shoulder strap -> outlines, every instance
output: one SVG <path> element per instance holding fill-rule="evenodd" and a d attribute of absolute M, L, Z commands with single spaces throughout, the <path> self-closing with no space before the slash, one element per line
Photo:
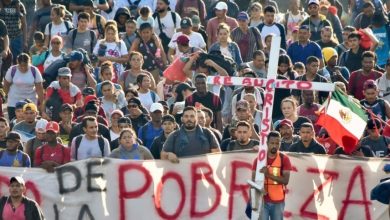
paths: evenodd
<path fill-rule="evenodd" d="M 160 33 L 163 33 L 162 26 L 160 18 L 160 15 L 157 13 L 156 13 L 152 16 L 156 18 L 157 18 L 158 25 L 159 27 Z"/>
<path fill-rule="evenodd" d="M 101 23 L 101 17 L 100 15 L 96 15 L 96 24 L 99 34 L 104 34 L 104 28 Z"/>
<path fill-rule="evenodd" d="M 153 103 L 156 101 L 156 95 L 154 91 L 150 91 L 151 93 L 151 95 Z"/>
<path fill-rule="evenodd" d="M 66 25 L 67 33 L 68 34 L 71 29 L 70 24 L 68 21 L 64 21 L 65 27 Z"/>
<path fill-rule="evenodd" d="M 90 36 L 91 40 L 90 45 L 91 55 L 93 52 L 94 46 L 94 42 L 96 39 L 95 38 L 95 34 L 91 29 L 90 31 Z"/>
<path fill-rule="evenodd" d="M 282 171 L 284 166 L 283 161 L 285 155 L 283 153 L 279 152 L 281 163 L 281 171 Z"/>
<path fill-rule="evenodd" d="M 28 158 L 26 154 L 22 152 L 21 151 L 22 157 L 22 166 L 25 167 L 26 167 Z"/>
<path fill-rule="evenodd" d="M 76 28 L 72 33 L 72 38 L 71 43 L 72 51 L 73 49 L 74 43 L 77 36 L 77 32 L 78 32 Z"/>
<path fill-rule="evenodd" d="M 78 157 L 78 150 L 83 137 L 84 136 L 80 135 L 76 137 L 75 144 L 75 158 L 77 161 Z"/>
<path fill-rule="evenodd" d="M 35 67 L 31 66 L 30 68 L 33 76 L 34 77 L 34 81 L 35 81 L 36 77 L 36 73 L 37 75 Z M 34 83 L 35 83 L 36 82 L 34 82 Z"/>
<path fill-rule="evenodd" d="M 11 73 L 11 79 L 13 80 L 14 77 L 16 73 L 16 69 L 17 67 L 16 66 L 12 66 Z"/>
<path fill-rule="evenodd" d="M 50 42 L 51 37 L 51 33 L 52 25 L 53 25 L 51 21 L 49 24 L 49 29 L 48 27 L 49 31 L 49 36 L 48 34 L 49 38 L 48 38 Z"/>
<path fill-rule="evenodd" d="M 250 28 L 254 36 L 255 36 L 256 44 L 257 49 L 260 50 L 261 49 L 259 43 L 259 39 L 255 30 L 255 27 L 252 27 Z"/>
<path fill-rule="evenodd" d="M 171 11 L 171 14 L 174 25 L 174 29 L 176 29 L 176 13 Z"/>
<path fill-rule="evenodd" d="M 147 129 L 147 125 L 146 123 L 143 127 L 142 125 L 141 131 L 142 129 L 142 141 L 145 142 L 146 138 Z"/>
<path fill-rule="evenodd" d="M 104 157 L 104 152 L 105 142 L 103 137 L 99 136 L 98 139 L 99 146 L 101 153 L 102 157 Z"/>

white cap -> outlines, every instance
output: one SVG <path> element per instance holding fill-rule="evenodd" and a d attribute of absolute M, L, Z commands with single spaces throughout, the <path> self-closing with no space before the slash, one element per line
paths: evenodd
<path fill-rule="evenodd" d="M 218 2 L 216 6 L 215 5 L 215 9 L 220 10 L 228 10 L 228 5 L 224 2 Z"/>
<path fill-rule="evenodd" d="M 164 108 L 162 104 L 158 103 L 153 103 L 150 108 L 150 111 L 151 113 L 156 111 L 158 110 L 162 112 L 164 112 Z"/>
<path fill-rule="evenodd" d="M 37 121 L 36 124 L 35 128 L 36 132 L 41 133 L 45 133 L 46 131 L 46 127 L 48 123 L 48 121 L 44 119 L 41 119 Z"/>
<path fill-rule="evenodd" d="M 320 5 L 320 4 L 319 0 L 311 0 L 308 2 L 308 6 L 312 4 L 315 4 Z"/>

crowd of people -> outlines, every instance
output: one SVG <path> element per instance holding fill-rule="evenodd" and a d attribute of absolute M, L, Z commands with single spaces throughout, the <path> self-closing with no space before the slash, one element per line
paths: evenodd
<path fill-rule="evenodd" d="M 219 152 L 241 150 L 257 151 L 259 145 L 264 91 L 262 87 L 246 86 L 224 86 L 207 84 L 207 76 L 225 76 L 266 78 L 272 40 L 276 35 L 281 37 L 278 65 L 278 79 L 334 83 L 339 90 L 360 102 L 369 117 L 365 134 L 352 153 L 346 152 L 332 140 L 325 129 L 316 124 L 320 107 L 329 96 L 329 92 L 276 89 L 272 117 L 273 130 L 268 138 L 268 168 L 262 169 L 271 190 L 265 201 L 284 204 L 284 187 L 287 183 L 291 165 L 287 156 L 279 151 L 322 154 L 345 154 L 368 157 L 387 157 L 390 152 L 390 127 L 386 122 L 390 117 L 390 13 L 390 1 L 374 0 L 349 0 L 348 6 L 337 0 L 288 0 L 284 1 L 264 0 L 78 0 L 41 0 L 37 1 L 17 0 L 0 0 L 0 96 L 0 166 L 25 167 L 40 167 L 52 173 L 57 166 L 73 161 L 99 157 L 117 158 L 127 160 L 145 160 L 162 159 L 176 163 L 183 157 Z M 270 206 L 265 214 L 279 220 L 284 205 Z M 170 71 L 170 67 L 178 65 L 183 62 L 178 71 Z M 278 6 L 286 2 L 288 10 L 280 10 Z M 10 182 L 22 183 L 17 178 Z"/>

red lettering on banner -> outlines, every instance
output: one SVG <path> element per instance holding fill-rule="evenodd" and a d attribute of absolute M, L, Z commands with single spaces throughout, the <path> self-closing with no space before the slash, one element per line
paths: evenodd
<path fill-rule="evenodd" d="M 31 191 L 31 192 L 34 197 L 33 199 L 41 206 L 42 200 L 41 194 L 34 182 L 28 180 L 25 184 L 26 188 L 26 192 L 24 194 L 28 193 L 27 192 L 27 191 Z M 3 184 L 7 186 L 9 186 L 9 184 L 10 178 L 5 176 L 0 176 L 0 185 Z M 1 188 L 0 186 L 0 190 L 1 192 Z M 1 193 L 0 195 L 1 197 Z"/>
<path fill-rule="evenodd" d="M 224 77 L 224 81 L 223 85 L 227 85 L 228 86 L 233 85 L 232 80 L 231 82 L 231 77 L 230 76 L 226 76 Z"/>
<path fill-rule="evenodd" d="M 120 214 L 120 220 L 124 220 L 126 219 L 126 215 L 125 200 L 139 197 L 147 191 L 152 182 L 152 177 L 147 169 L 145 168 L 140 164 L 124 164 L 119 166 L 118 172 L 119 180 L 119 192 Z M 137 171 L 143 174 L 144 176 L 145 182 L 143 186 L 139 189 L 132 191 L 128 192 L 126 188 L 125 174 L 132 170 Z"/>
<path fill-rule="evenodd" d="M 367 220 L 371 220 L 370 208 L 368 207 L 372 204 L 371 202 L 367 197 L 366 187 L 365 183 L 364 172 L 361 166 L 357 166 L 353 171 L 350 178 L 348 185 L 346 199 L 342 201 L 343 205 L 339 215 L 338 220 L 344 220 L 347 210 L 348 206 L 353 205 L 362 205 L 364 206 L 365 214 L 365 219 Z M 363 198 L 363 200 L 350 200 L 352 189 L 355 188 L 354 185 L 357 178 L 359 178 L 360 176 L 360 187 Z"/>
<path fill-rule="evenodd" d="M 268 134 L 266 133 L 268 132 L 262 132 L 264 131 L 260 132 L 261 145 L 265 145 L 266 143 L 266 139 Z"/>
<path fill-rule="evenodd" d="M 330 184 L 333 180 L 338 178 L 339 174 L 337 172 L 324 170 L 325 171 L 320 171 L 319 169 L 315 168 L 308 168 L 307 171 L 309 173 L 319 174 L 323 174 L 325 178 L 326 181 L 316 188 L 313 193 L 309 195 L 309 196 L 304 203 L 300 209 L 300 216 L 312 219 L 325 220 L 330 220 L 327 216 L 319 214 L 315 212 L 308 211 L 305 209 L 309 206 L 310 202 L 314 200 L 315 196 L 316 195 L 320 193 L 326 185 Z"/>
<path fill-rule="evenodd" d="M 220 78 L 222 77 L 218 76 L 214 76 L 213 80 L 213 84 L 216 85 L 221 85 Z"/>
<path fill-rule="evenodd" d="M 244 78 L 243 78 L 242 82 L 243 86 L 253 86 L 251 78 L 246 77 Z"/>
<path fill-rule="evenodd" d="M 266 151 L 264 149 L 260 151 L 258 155 L 258 159 L 260 162 L 264 160 L 266 155 Z"/>
<path fill-rule="evenodd" d="M 177 219 L 184 207 L 186 198 L 184 181 L 180 175 L 174 172 L 169 172 L 163 175 L 160 183 L 158 184 L 156 193 L 155 194 L 154 202 L 157 212 L 161 218 L 168 219 Z M 162 208 L 161 203 L 161 197 L 162 191 L 164 184 L 168 179 L 172 179 L 176 181 L 179 186 L 179 188 L 181 195 L 181 199 L 179 205 L 174 213 L 170 215 L 165 212 Z"/>
<path fill-rule="evenodd" d="M 191 166 L 192 185 L 191 192 L 191 197 L 190 202 L 191 200 L 190 214 L 191 218 L 201 218 L 206 216 L 214 212 L 218 207 L 220 203 L 221 197 L 222 192 L 220 187 L 215 183 L 213 176 L 213 171 L 211 166 L 207 163 L 203 162 L 198 162 L 200 163 L 193 163 Z M 214 202 L 207 211 L 197 211 L 196 205 L 197 203 L 197 182 L 202 180 L 206 180 L 209 183 L 211 187 L 214 187 L 216 193 L 216 197 Z M 201 173 L 197 172 L 201 170 Z"/>
<path fill-rule="evenodd" d="M 234 194 L 237 191 L 241 192 L 246 203 L 249 199 L 249 194 L 248 192 L 249 186 L 245 181 L 244 184 L 236 184 L 238 169 L 247 169 L 252 170 L 252 165 L 249 163 L 244 162 L 240 161 L 232 161 L 231 164 L 231 169 L 232 171 L 230 183 L 229 200 L 229 219 L 232 219 L 233 216 Z"/>
<path fill-rule="evenodd" d="M 273 97 L 274 99 L 273 94 L 269 93 L 266 93 L 264 102 L 264 106 L 267 105 L 271 106 L 273 102 Z"/>
<path fill-rule="evenodd" d="M 266 84 L 266 88 L 265 86 L 267 92 L 272 92 L 273 88 L 274 90 L 273 85 L 275 81 L 274 79 L 269 79 Z"/>
<path fill-rule="evenodd" d="M 253 86 L 258 87 L 263 87 L 264 85 L 263 86 L 264 82 L 264 79 L 255 78 L 254 81 Z"/>
<path fill-rule="evenodd" d="M 263 113 L 263 118 L 261 122 L 262 126 L 260 127 L 262 127 L 261 131 L 267 133 L 270 129 L 270 116 L 269 118 L 270 111 L 269 113 L 270 109 L 268 106 L 264 108 Z"/>
<path fill-rule="evenodd" d="M 310 82 L 304 81 L 301 81 L 297 82 L 297 89 L 311 89 L 312 87 L 312 83 Z"/>
<path fill-rule="evenodd" d="M 294 80 L 285 80 L 280 83 L 284 85 L 286 89 L 290 89 L 290 86 L 296 83 L 295 82 Z"/>

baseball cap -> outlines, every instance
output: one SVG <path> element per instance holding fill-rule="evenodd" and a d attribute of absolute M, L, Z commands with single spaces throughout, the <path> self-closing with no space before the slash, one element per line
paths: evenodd
<path fill-rule="evenodd" d="M 12 131 L 8 133 L 5 139 L 8 140 L 13 140 L 20 141 L 21 139 L 21 138 L 20 134 L 14 131 Z"/>
<path fill-rule="evenodd" d="M 281 120 L 278 126 L 279 128 L 283 126 L 283 125 L 287 125 L 288 127 L 293 128 L 293 124 L 291 120 L 287 119 L 282 119 L 284 120 Z"/>
<path fill-rule="evenodd" d="M 14 182 L 16 182 L 20 184 L 25 185 L 25 182 L 23 178 L 19 176 L 13 176 L 15 177 L 11 177 L 10 180 L 10 184 Z"/>
<path fill-rule="evenodd" d="M 216 6 L 215 7 L 216 10 L 228 10 L 228 5 L 224 2 L 218 2 Z"/>
<path fill-rule="evenodd" d="M 88 102 L 85 107 L 85 112 L 90 111 L 96 112 L 97 114 L 98 110 L 98 106 L 93 102 Z"/>
<path fill-rule="evenodd" d="M 180 23 L 180 27 L 183 29 L 188 28 L 193 26 L 192 21 L 190 18 L 186 17 L 182 18 L 182 19 Z"/>
<path fill-rule="evenodd" d="M 72 76 L 70 68 L 66 67 L 61 67 L 63 68 L 59 68 L 58 71 L 58 76 L 65 76 L 70 77 Z"/>
<path fill-rule="evenodd" d="M 73 111 L 73 109 L 71 105 L 67 103 L 66 103 L 62 105 L 61 108 L 61 112 L 68 111 L 74 112 Z"/>
<path fill-rule="evenodd" d="M 95 90 L 91 87 L 85 87 L 82 91 L 82 95 L 85 96 L 90 95 L 94 95 L 95 94 Z"/>
<path fill-rule="evenodd" d="M 192 87 L 187 83 L 180 83 L 176 88 L 175 92 L 178 94 L 179 94 L 183 91 L 188 90 L 194 91 L 196 89 Z"/>
<path fill-rule="evenodd" d="M 118 124 L 123 124 L 121 123 L 125 124 L 132 125 L 131 119 L 127 117 L 122 117 L 118 119 Z"/>
<path fill-rule="evenodd" d="M 51 131 L 57 134 L 58 132 L 59 134 L 60 128 L 58 123 L 54 121 L 51 121 L 47 123 L 46 128 L 46 132 Z"/>
<path fill-rule="evenodd" d="M 183 34 L 184 35 L 181 35 L 177 38 L 175 42 L 180 45 L 188 45 L 190 40 L 188 36 Z"/>
<path fill-rule="evenodd" d="M 245 12 L 243 11 L 239 13 L 237 17 L 237 20 L 245 20 L 243 21 L 249 20 L 249 15 Z"/>
<path fill-rule="evenodd" d="M 115 114 L 121 115 L 119 116 L 122 117 L 124 116 L 123 112 L 117 109 L 117 110 L 112 111 L 111 113 L 111 117 Z"/>
<path fill-rule="evenodd" d="M 363 85 L 363 90 L 370 89 L 377 89 L 377 85 L 375 81 L 371 79 L 366 81 L 365 81 Z"/>
<path fill-rule="evenodd" d="M 15 104 L 15 109 L 23 109 L 24 105 L 28 103 L 25 101 L 20 101 Z"/>
<path fill-rule="evenodd" d="M 310 27 L 307 25 L 301 25 L 299 28 L 299 30 L 310 30 Z"/>
<path fill-rule="evenodd" d="M 312 4 L 320 5 L 320 4 L 319 0 L 311 0 L 308 2 L 308 6 L 310 6 Z"/>
<path fill-rule="evenodd" d="M 128 105 L 132 104 L 136 104 L 137 106 L 141 106 L 141 102 L 138 98 L 134 97 L 132 99 L 131 97 L 128 101 Z"/>
<path fill-rule="evenodd" d="M 191 18 L 193 26 L 197 27 L 200 26 L 201 23 L 200 18 L 198 15 L 193 15 Z"/>
<path fill-rule="evenodd" d="M 164 108 L 162 104 L 158 103 L 153 103 L 150 108 L 150 112 L 152 113 L 156 111 L 159 111 L 164 112 Z"/>
<path fill-rule="evenodd" d="M 249 102 L 245 100 L 241 100 L 237 102 L 236 107 L 237 110 L 241 109 L 245 109 L 245 110 L 249 109 Z"/>
<path fill-rule="evenodd" d="M 84 58 L 83 54 L 81 52 L 77 51 L 72 51 L 70 55 L 70 61 L 82 61 Z"/>
<path fill-rule="evenodd" d="M 46 127 L 48 123 L 48 121 L 47 120 L 42 118 L 43 119 L 39 119 L 36 124 L 35 129 L 36 132 L 39 133 L 45 133 L 46 131 Z"/>
<path fill-rule="evenodd" d="M 176 122 L 174 117 L 173 116 L 168 114 L 169 115 L 164 115 L 162 118 L 162 123 L 163 123 L 167 121 L 169 121 L 175 123 Z"/>
<path fill-rule="evenodd" d="M 33 112 L 38 112 L 37 106 L 33 103 L 28 103 L 24 105 L 23 108 L 23 112 L 27 111 L 28 110 L 35 111 Z"/>
<path fill-rule="evenodd" d="M 369 119 L 367 122 L 367 129 L 373 129 L 377 128 L 378 129 L 382 129 L 381 122 L 377 119 Z"/>

